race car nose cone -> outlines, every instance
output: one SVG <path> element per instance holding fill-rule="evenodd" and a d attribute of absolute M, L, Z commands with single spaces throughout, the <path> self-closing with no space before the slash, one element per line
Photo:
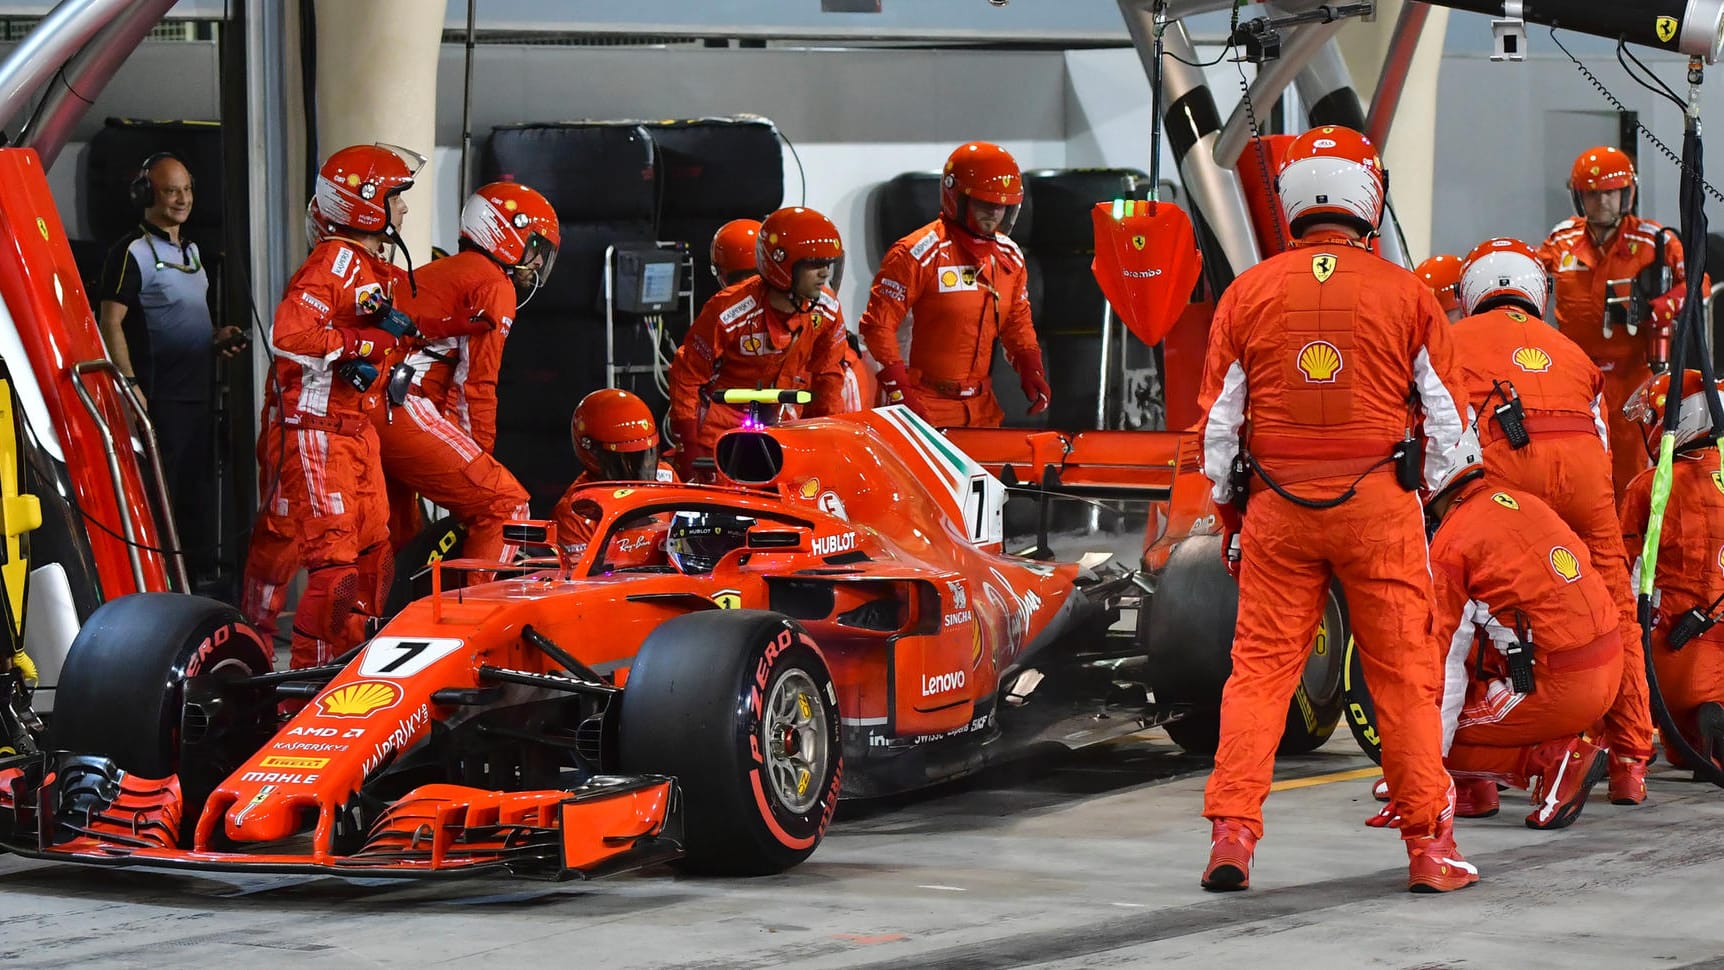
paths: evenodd
<path fill-rule="evenodd" d="M 234 842 L 266 842 L 286 838 L 294 834 L 300 827 L 300 804 L 305 798 L 305 792 L 291 792 L 280 784 L 263 784 L 250 797 L 235 801 L 225 817 L 225 834 Z"/>

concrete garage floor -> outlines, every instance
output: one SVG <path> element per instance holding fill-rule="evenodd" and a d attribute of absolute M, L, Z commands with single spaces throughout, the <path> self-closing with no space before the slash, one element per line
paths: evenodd
<path fill-rule="evenodd" d="M 1716 917 L 1724 886 L 1724 792 L 1655 773 L 1650 804 L 1631 810 L 1594 802 L 1571 830 L 1543 834 L 1522 827 L 1518 800 L 1505 796 L 1502 816 L 1462 823 L 1462 847 L 1484 872 L 1485 883 L 1449 897 L 1404 893 L 1404 855 L 1395 836 L 1364 828 L 1372 770 L 1344 731 L 1321 752 L 1282 763 L 1251 892 L 1212 897 L 1196 887 L 1209 833 L 1198 813 L 1206 767 L 1154 732 L 1104 748 L 1006 767 L 970 780 L 887 802 L 850 804 L 811 861 L 783 876 L 745 881 L 686 879 L 665 868 L 591 883 L 553 884 L 497 880 L 421 883 L 74 868 L 0 857 L 0 962 L 19 967 L 208 965 L 358 967 L 462 964 L 698 968 L 1313 967 L 1724 968 L 1724 925 Z"/>

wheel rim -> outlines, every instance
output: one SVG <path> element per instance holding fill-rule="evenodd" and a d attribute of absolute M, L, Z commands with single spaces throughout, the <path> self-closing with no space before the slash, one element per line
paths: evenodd
<path fill-rule="evenodd" d="M 761 750 L 765 752 L 766 772 L 774 797 L 790 812 L 800 814 L 807 812 L 818 802 L 830 754 L 826 728 L 827 717 L 824 703 L 813 679 L 804 671 L 793 669 L 781 676 L 771 689 L 760 731 Z"/>
<path fill-rule="evenodd" d="M 1345 633 L 1338 603 L 1332 591 L 1325 599 L 1325 609 L 1311 646 L 1311 651 L 1302 675 L 1301 683 L 1312 702 L 1321 706 L 1331 703 L 1340 694 L 1343 668 L 1345 661 L 1345 641 L 1336 639 Z"/>

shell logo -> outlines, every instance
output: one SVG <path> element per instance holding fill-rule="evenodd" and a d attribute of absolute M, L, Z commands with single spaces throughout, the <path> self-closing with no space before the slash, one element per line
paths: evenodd
<path fill-rule="evenodd" d="M 322 715 L 330 717 L 365 718 L 376 712 L 393 706 L 401 701 L 402 693 L 399 687 L 387 681 L 358 681 L 344 686 L 320 696 L 316 702 Z"/>
<path fill-rule="evenodd" d="M 1721 572 L 1724 572 L 1724 545 L 1721 545 L 1719 551 L 1717 559 Z"/>
<path fill-rule="evenodd" d="M 818 478 L 810 478 L 800 486 L 799 493 L 803 498 L 812 500 L 818 496 L 820 491 L 820 483 Z"/>
<path fill-rule="evenodd" d="M 1552 365 L 1552 360 L 1549 354 L 1540 348 L 1530 346 L 1517 348 L 1512 355 L 1513 362 L 1522 370 L 1529 373 L 1547 373 Z"/>
<path fill-rule="evenodd" d="M 518 202 L 513 198 L 504 200 L 504 207 L 507 211 L 514 212 L 518 207 Z"/>
<path fill-rule="evenodd" d="M 958 274 L 952 270 L 946 270 L 941 276 L 941 283 L 949 288 L 957 285 L 959 281 Z"/>
<path fill-rule="evenodd" d="M 1578 558 L 1573 552 L 1562 546 L 1552 547 L 1549 556 L 1549 561 L 1553 569 L 1565 582 L 1572 583 L 1580 578 L 1580 568 Z"/>
<path fill-rule="evenodd" d="M 1306 344 L 1299 353 L 1297 359 L 1298 368 L 1310 383 L 1335 383 L 1338 373 L 1344 368 L 1344 362 L 1338 348 L 1326 341 L 1318 340 Z"/>

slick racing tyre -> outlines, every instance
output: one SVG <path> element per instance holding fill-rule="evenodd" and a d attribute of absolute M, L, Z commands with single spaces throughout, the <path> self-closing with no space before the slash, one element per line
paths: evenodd
<path fill-rule="evenodd" d="M 1345 713 L 1349 728 L 1360 747 L 1373 762 L 1381 764 L 1381 740 L 1377 727 L 1374 705 L 1364 678 L 1361 655 L 1355 642 L 1349 637 L 1345 647 L 1344 682 Z"/>
<path fill-rule="evenodd" d="M 1169 736 L 1189 753 L 1212 754 L 1218 745 L 1221 691 L 1231 671 L 1231 653 L 1239 590 L 1220 557 L 1220 536 L 1198 534 L 1177 544 L 1161 574 L 1147 608 L 1139 610 L 1138 637 L 1147 659 L 1148 675 L 1158 706 L 1185 706 L 1190 713 L 1166 726 Z M 1304 673 L 1291 701 L 1279 752 L 1286 754 L 1306 753 L 1321 746 L 1332 734 L 1342 710 L 1342 656 L 1336 645 L 1350 642 L 1347 613 L 1338 588 L 1332 586 Z"/>
<path fill-rule="evenodd" d="M 460 558 L 466 533 L 455 516 L 445 516 L 425 526 L 396 553 L 393 583 L 386 596 L 383 616 L 387 619 L 396 615 L 411 602 L 431 594 L 431 579 L 427 569 L 432 562 Z"/>
<path fill-rule="evenodd" d="M 70 647 L 59 680 L 50 743 L 57 750 L 108 757 L 122 770 L 153 780 L 178 775 L 183 795 L 182 842 L 194 829 L 206 795 L 268 740 L 277 723 L 273 688 L 248 688 L 231 682 L 271 671 L 273 657 L 263 638 L 233 608 L 209 599 L 185 594 L 152 592 L 124 596 L 99 607 L 83 625 Z"/>
<path fill-rule="evenodd" d="M 618 755 L 623 772 L 674 775 L 682 795 L 685 836 L 684 869 L 705 874 L 732 876 L 777 874 L 801 862 L 815 850 L 834 814 L 841 786 L 842 750 L 836 689 L 819 649 L 798 624 L 780 614 L 754 610 L 720 610 L 684 615 L 660 625 L 643 643 L 629 671 L 620 706 Z"/>

